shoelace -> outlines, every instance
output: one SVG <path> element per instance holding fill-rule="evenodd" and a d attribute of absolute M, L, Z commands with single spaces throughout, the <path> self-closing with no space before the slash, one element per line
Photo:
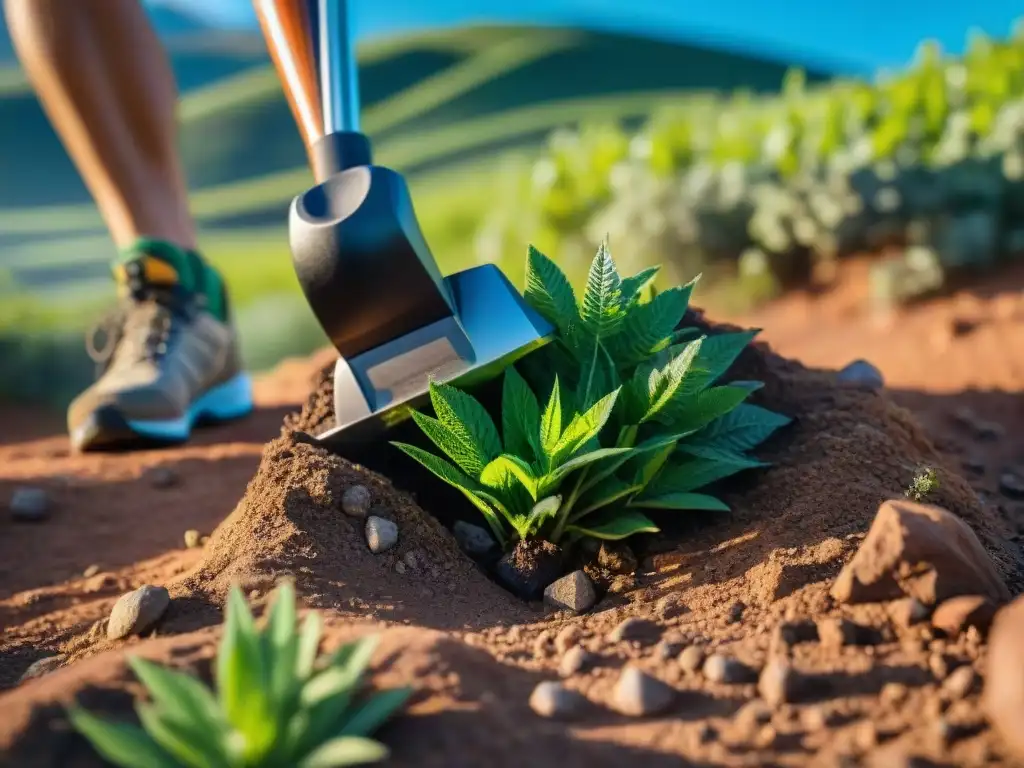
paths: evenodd
<path fill-rule="evenodd" d="M 188 316 L 188 303 L 174 292 L 132 285 L 132 295 L 100 319 L 86 335 L 86 349 L 90 357 L 97 365 L 97 374 L 101 376 L 113 363 L 115 358 L 126 363 L 156 362 L 165 354 L 172 344 L 182 322 Z"/>

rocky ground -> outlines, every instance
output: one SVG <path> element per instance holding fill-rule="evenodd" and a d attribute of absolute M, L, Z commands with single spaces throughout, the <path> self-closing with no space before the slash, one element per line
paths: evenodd
<path fill-rule="evenodd" d="M 256 607 L 264 604 L 277 578 L 291 576 L 306 605 L 325 613 L 329 645 L 368 631 L 384 631 L 374 670 L 376 684 L 410 683 L 418 689 L 406 713 L 380 731 L 396 765 L 691 765 L 1024 765 L 1024 604 L 1011 602 L 1024 588 L 1024 397 L 1024 301 L 1016 274 L 888 318 L 862 313 L 862 277 L 855 264 L 837 290 L 825 296 L 793 296 L 740 323 L 763 327 L 770 346 L 750 349 L 733 374 L 766 382 L 759 401 L 795 419 L 757 453 L 774 466 L 725 484 L 721 494 L 734 511 L 663 519 L 662 535 L 596 552 L 544 602 L 522 603 L 494 583 L 470 556 L 484 549 L 473 515 L 396 462 L 389 463 L 390 480 L 330 455 L 302 437 L 322 424 L 328 391 L 308 383 L 327 358 L 284 365 L 259 384 L 260 412 L 244 423 L 206 433 L 188 448 L 101 457 L 69 456 L 59 419 L 10 407 L 0 417 L 0 497 L 7 505 L 0 529 L 0 748 L 10 766 L 101 765 L 82 740 L 70 731 L 60 705 L 74 697 L 94 709 L 128 717 L 137 686 L 122 662 L 126 651 L 207 672 L 227 586 L 240 582 Z M 916 505 L 903 493 L 930 469 L 938 481 Z M 835 372 L 860 357 L 873 363 Z"/>

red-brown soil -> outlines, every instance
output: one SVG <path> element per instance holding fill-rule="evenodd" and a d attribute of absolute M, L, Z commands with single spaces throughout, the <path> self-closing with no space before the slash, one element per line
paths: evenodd
<path fill-rule="evenodd" d="M 259 606 L 279 576 L 292 576 L 306 605 L 325 612 L 330 644 L 375 627 L 384 630 L 374 681 L 411 683 L 419 690 L 408 711 L 379 734 L 395 750 L 390 764 L 447 766 L 810 765 L 1013 765 L 1005 746 L 985 724 L 976 690 L 961 697 L 943 695 L 935 659 L 982 668 L 986 647 L 970 636 L 943 640 L 920 625 L 908 629 L 891 620 L 889 605 L 837 606 L 828 593 L 833 579 L 857 548 L 882 501 L 900 496 L 922 465 L 937 468 L 941 485 L 929 499 L 971 524 L 1015 595 L 1022 591 L 1024 507 L 1000 495 L 997 481 L 1004 468 L 1024 464 L 1024 301 L 1010 287 L 1024 284 L 1024 273 L 1003 273 L 992 285 L 919 306 L 886 321 L 862 313 L 860 268 L 854 264 L 836 291 L 820 297 L 794 295 L 739 323 L 765 328 L 765 345 L 745 352 L 733 374 L 766 381 L 756 400 L 795 419 L 757 453 L 774 465 L 723 485 L 733 512 L 660 518 L 664 533 L 642 544 L 637 574 L 621 577 L 594 610 L 578 618 L 513 599 L 464 556 L 439 520 L 421 509 L 406 491 L 419 490 L 422 505 L 446 522 L 464 513 L 440 495 L 408 487 L 415 477 L 397 456 L 389 465 L 391 482 L 296 438 L 291 429 L 315 430 L 324 417 L 324 395 L 309 397 L 310 380 L 330 356 L 285 365 L 259 382 L 260 411 L 246 422 L 203 433 L 188 448 L 98 457 L 69 455 L 59 419 L 8 407 L 0 417 L 0 501 L 20 484 L 45 488 L 55 504 L 49 520 L 27 525 L 0 516 L 0 688 L 0 746 L 13 766 L 100 765 L 80 738 L 69 731 L 58 704 L 77 694 L 89 706 L 126 716 L 134 684 L 122 664 L 125 650 L 204 670 L 213 649 L 225 589 L 239 581 Z M 792 664 L 822 682 L 798 702 L 770 709 L 767 721 L 751 717 L 756 685 L 715 683 L 681 669 L 677 650 L 695 644 L 760 667 L 774 650 L 779 623 L 841 616 L 876 628 L 873 644 L 837 648 L 812 640 L 792 647 Z M 526 703 L 536 682 L 557 678 L 560 655 L 552 641 L 569 626 L 577 626 L 579 642 L 596 655 L 596 666 L 567 678 L 566 685 L 585 694 L 591 707 L 569 723 L 542 719 Z M 108 642 L 100 629 L 116 597 L 139 584 L 166 585 L 174 598 L 153 639 Z M 640 719 L 613 712 L 611 688 L 626 663 L 636 664 L 680 692 L 664 714 Z M 370 554 L 358 526 L 338 509 L 342 492 L 356 482 L 371 489 L 374 512 L 399 523 L 399 544 L 385 555 Z M 834 369 L 860 356 L 878 364 L 890 388 L 886 394 L 836 383 Z M 613 641 L 609 631 L 630 615 L 656 624 L 651 642 Z M 68 666 L 18 687 L 18 678 L 35 659 L 65 653 Z M 212 535 L 202 548 L 184 549 L 187 528 Z M 155 471 L 170 468 L 178 482 L 164 488 Z"/>

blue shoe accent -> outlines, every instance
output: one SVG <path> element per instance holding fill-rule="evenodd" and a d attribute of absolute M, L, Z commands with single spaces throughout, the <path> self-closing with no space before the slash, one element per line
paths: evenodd
<path fill-rule="evenodd" d="M 185 415 L 177 419 L 163 420 L 128 420 L 127 424 L 131 430 L 141 436 L 157 440 L 174 441 L 187 441 L 196 423 L 201 420 L 224 421 L 236 419 L 248 414 L 253 410 L 252 383 L 248 374 L 242 373 L 232 379 L 207 391 L 192 404 Z"/>

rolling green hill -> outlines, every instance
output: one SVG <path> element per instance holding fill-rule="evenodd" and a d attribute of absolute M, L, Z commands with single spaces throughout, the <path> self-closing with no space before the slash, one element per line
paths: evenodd
<path fill-rule="evenodd" d="M 495 172 L 505 163 L 522 161 L 554 129 L 596 119 L 639 120 L 660 103 L 683 103 L 702 110 L 708 94 L 742 88 L 756 92 L 777 91 L 789 64 L 628 35 L 570 28 L 474 27 L 425 32 L 361 46 L 359 51 L 364 130 L 374 139 L 377 162 L 401 170 L 409 178 L 423 228 L 445 272 L 473 263 L 472 238 L 487 205 L 493 205 Z M 259 368 L 287 353 L 302 353 L 323 340 L 298 293 L 286 248 L 285 215 L 289 200 L 310 183 L 302 147 L 283 95 L 258 37 L 204 32 L 176 37 L 168 46 L 182 85 L 181 146 L 207 254 L 226 271 L 242 316 L 247 362 Z M 83 362 L 68 374 L 66 357 L 78 351 L 85 320 L 111 297 L 105 267 L 111 249 L 99 217 L 73 167 L 18 72 L 0 67 L 0 258 L 0 359 L 0 392 L 34 392 L 54 378 L 54 359 L 60 357 L 63 400 L 87 372 Z M 515 281 L 521 265 L 503 265 Z M 809 80 L 824 79 L 827 73 L 809 72 Z"/>

